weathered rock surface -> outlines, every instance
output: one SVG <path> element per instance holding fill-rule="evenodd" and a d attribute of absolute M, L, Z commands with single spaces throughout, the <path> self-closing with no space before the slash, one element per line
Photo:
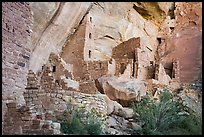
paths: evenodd
<path fill-rule="evenodd" d="M 124 114 L 123 117 L 126 118 L 132 118 L 133 116 L 133 109 L 125 107 L 123 109 Z"/>
<path fill-rule="evenodd" d="M 135 5 L 132 7 L 146 19 L 150 19 L 154 21 L 157 25 L 161 24 L 163 20 L 165 17 L 166 7 L 169 5 L 165 5 L 165 7 L 161 5 L 161 2 L 160 4 L 156 2 L 152 3 L 146 2 L 137 2 L 133 4 Z"/>
<path fill-rule="evenodd" d="M 202 93 L 198 92 L 197 90 L 189 89 L 189 87 L 182 87 L 184 88 L 180 91 L 178 92 L 180 93 L 176 95 L 181 98 L 183 102 L 183 104 L 189 107 L 190 108 L 199 115 L 202 116 Z"/>
<path fill-rule="evenodd" d="M 180 79 L 182 83 L 190 83 L 194 81 L 199 77 L 201 72 L 202 58 L 202 22 L 201 3 L 197 2 L 193 3 L 188 3 L 176 2 L 175 7 L 176 5 L 175 14 L 175 19 L 169 20 L 171 21 L 175 20 L 175 25 L 169 26 L 165 28 L 170 30 L 166 31 L 166 36 L 162 36 L 162 37 L 165 41 L 161 43 L 161 45 L 158 50 L 161 59 L 163 64 L 164 64 L 164 68 L 169 68 L 170 65 L 173 59 L 177 58 L 179 60 L 180 64 Z"/>
<path fill-rule="evenodd" d="M 145 95 L 146 93 L 145 86 L 143 82 L 136 79 L 123 79 L 116 77 L 112 76 L 114 77 L 103 77 L 99 78 L 99 82 L 102 88 L 103 88 L 103 92 L 112 100 L 119 102 L 121 105 L 126 106 L 130 105 L 131 102 L 136 100 L 140 99 L 140 97 Z"/>
<path fill-rule="evenodd" d="M 35 45 L 37 45 L 36 44 L 42 35 L 43 32 L 46 31 L 46 30 L 55 17 L 60 7 L 60 2 L 52 2 L 54 3 L 46 2 L 39 2 L 41 3 L 35 2 L 31 2 L 30 5 L 31 9 L 33 13 L 34 25 L 33 23 L 32 32 L 33 30 L 32 37 L 32 44 Z M 32 51 L 34 49 L 33 47 Z"/>
<path fill-rule="evenodd" d="M 41 69 L 41 66 L 47 62 L 50 54 L 51 52 L 58 53 L 60 52 L 66 41 L 68 36 L 75 31 L 74 30 L 74 29 L 79 23 L 88 10 L 88 9 L 91 5 L 91 3 L 76 3 L 72 2 L 74 3 L 66 3 L 60 4 L 59 10 L 57 11 L 56 16 L 53 17 L 52 21 L 53 22 L 48 25 L 47 26 L 46 30 L 42 33 L 41 37 L 38 39 L 34 50 L 31 56 L 30 61 L 29 69 L 34 71 L 35 72 Z M 38 5 L 43 7 L 42 8 L 40 11 L 37 12 L 39 13 L 43 12 L 43 8 L 44 4 L 43 3 Z M 52 16 L 52 14 L 51 13 L 48 17 Z M 36 19 L 37 19 L 41 18 L 37 16 Z M 48 8 L 51 9 L 56 9 L 54 8 Z M 79 9 L 77 11 L 75 9 Z M 76 12 L 74 12 L 72 11 L 76 11 Z"/>
<path fill-rule="evenodd" d="M 87 16 L 91 17 L 91 22 L 89 22 L 88 29 L 86 29 L 87 33 L 91 33 L 92 38 L 93 42 L 89 44 L 88 48 L 90 48 L 92 54 L 91 59 L 92 60 L 102 60 L 100 61 L 108 60 L 111 58 L 112 52 L 112 48 L 125 41 L 126 41 L 131 38 L 136 37 L 141 37 L 141 44 L 144 48 L 146 51 L 146 47 L 150 47 L 153 51 L 149 53 L 151 57 L 153 57 L 156 50 L 157 42 L 156 38 L 158 29 L 151 21 L 146 20 L 139 14 L 134 10 L 132 6 L 133 6 L 132 3 L 115 3 L 95 2 L 90 10 L 88 14 L 90 14 Z M 116 8 L 120 6 L 120 9 Z M 147 28 L 151 27 L 151 29 Z M 87 42 L 89 41 L 88 39 Z"/>

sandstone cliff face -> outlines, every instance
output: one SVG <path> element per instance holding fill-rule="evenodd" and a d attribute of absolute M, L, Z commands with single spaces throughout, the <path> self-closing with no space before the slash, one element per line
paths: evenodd
<path fill-rule="evenodd" d="M 154 54 L 157 44 L 156 37 L 158 28 L 150 21 L 146 20 L 133 8 L 133 4 L 131 3 L 122 3 L 118 2 L 120 3 L 96 3 L 90 11 L 91 16 L 92 15 L 94 27 L 93 31 L 94 35 L 94 47 L 93 52 L 96 53 L 95 58 L 98 60 L 106 60 L 110 59 L 111 55 L 111 52 L 112 48 L 129 39 L 135 37 L 140 37 L 141 42 L 141 46 L 144 50 L 148 50 L 148 48 L 152 50 L 152 52 L 148 52 L 149 56 L 154 59 Z M 100 59 L 98 56 L 99 53 L 99 57 L 102 54 L 108 56 L 109 58 L 105 57 Z M 116 8 L 120 6 L 120 9 Z M 147 29 L 150 28 L 152 29 Z"/>
<path fill-rule="evenodd" d="M 35 47 L 31 56 L 30 61 L 29 69 L 33 70 L 35 72 L 40 69 L 42 65 L 46 63 L 51 52 L 58 53 L 62 50 L 61 49 L 66 41 L 68 36 L 72 33 L 74 29 L 80 21 L 87 11 L 88 8 L 90 7 L 91 3 L 65 3 L 59 4 L 58 10 L 50 4 L 50 6 L 44 7 L 45 3 L 38 3 L 37 7 L 39 7 L 39 10 L 35 10 L 33 11 L 35 15 L 35 11 L 37 12 L 35 18 L 36 21 L 42 23 L 42 26 L 40 25 L 33 26 L 37 28 L 35 29 L 34 30 L 33 43 Z M 48 15 L 47 16 L 48 20 L 52 20 L 49 22 L 50 21 L 45 22 L 40 19 L 42 14 L 38 14 L 44 11 L 46 8 L 52 12 L 44 13 Z M 42 27 L 43 32 L 42 32 L 38 30 Z M 35 9 L 35 4 L 33 4 L 33 8 Z M 40 37 L 35 36 L 40 34 Z M 55 11 L 56 13 L 53 12 Z M 72 12 L 75 11 L 77 12 Z"/>
<path fill-rule="evenodd" d="M 159 58 L 162 58 L 162 63 L 167 71 L 167 69 L 171 69 L 173 58 L 178 58 L 181 63 L 181 81 L 185 83 L 191 82 L 197 79 L 198 74 L 201 71 L 195 71 L 201 68 L 201 34 L 202 18 L 200 9 L 201 5 L 200 3 L 179 3 L 169 2 L 161 3 L 163 2 L 153 3 L 144 2 L 128 3 L 112 3 L 97 2 L 93 3 L 70 3 L 66 5 L 66 3 L 33 3 L 32 6 L 34 14 L 35 23 L 34 24 L 32 39 L 35 48 L 30 60 L 30 69 L 35 72 L 39 71 L 42 65 L 46 63 L 51 52 L 58 54 L 60 53 L 69 36 L 78 30 L 77 24 L 84 19 L 89 20 L 88 26 L 85 22 L 86 28 L 78 33 L 86 33 L 83 35 L 91 35 L 91 40 L 86 39 L 84 42 L 84 60 L 101 61 L 111 60 L 112 49 L 119 44 L 133 37 L 140 37 L 141 46 L 147 52 L 147 56 L 146 60 L 153 61 L 156 59 L 155 53 L 160 41 L 161 41 L 160 45 L 158 49 Z M 192 60 L 199 60 L 197 61 L 189 61 L 195 63 L 189 65 L 195 66 L 189 70 L 188 68 L 189 62 L 187 50 L 191 51 Z M 69 12 L 71 9 L 65 6 L 69 6 L 74 9 L 78 6 L 82 9 L 75 12 Z M 77 20 L 64 20 L 66 16 L 73 16 Z M 191 50 L 195 41 L 196 43 L 194 49 L 196 50 Z M 45 15 L 46 19 L 42 19 L 41 15 Z M 91 58 L 89 58 L 88 52 L 91 52 Z M 178 46 L 180 45 L 184 45 L 184 42 L 186 46 Z M 63 25 L 67 29 L 63 29 Z M 80 38 L 76 38 L 78 42 Z M 162 39 L 158 41 L 157 38 Z"/>
<path fill-rule="evenodd" d="M 33 15 L 34 23 L 32 29 L 33 30 L 32 37 L 32 44 L 35 45 L 36 45 L 40 38 L 43 34 L 43 32 L 45 32 L 49 25 L 51 25 L 55 17 L 56 19 L 57 14 L 59 14 L 60 6 L 61 4 L 58 2 L 44 2 L 40 3 L 32 2 L 30 4 L 31 9 L 34 14 Z"/>
<path fill-rule="evenodd" d="M 166 19 L 167 24 L 164 23 L 163 28 L 162 30 L 167 29 L 169 29 L 169 34 L 167 30 L 166 33 L 161 32 L 160 34 L 163 34 L 160 39 L 163 39 L 158 51 L 165 68 L 169 69 L 172 59 L 177 58 L 180 62 L 180 79 L 182 83 L 190 83 L 196 80 L 200 76 L 202 65 L 202 15 L 201 8 L 202 4 L 198 2 L 199 3 L 179 3 L 179 2 L 175 4 L 175 9 L 174 13 L 175 15 L 174 25 L 168 25 L 172 22 L 168 23 L 170 19 Z"/>
<path fill-rule="evenodd" d="M 147 91 L 153 91 L 156 98 L 157 94 L 157 87 L 167 85 L 175 89 L 179 88 L 181 83 L 191 83 L 198 79 L 201 73 L 202 57 L 202 14 L 201 10 L 202 3 L 196 2 L 192 3 L 172 2 L 160 2 L 156 3 L 140 2 L 115 3 L 111 2 L 95 2 L 77 3 L 73 2 L 65 3 L 59 2 L 49 3 L 43 2 L 41 3 L 16 3 L 10 4 L 6 2 L 3 6 L 3 95 L 3 118 L 5 122 L 5 133 L 15 134 L 20 132 L 22 126 L 31 124 L 31 119 L 37 118 L 37 112 L 44 113 L 51 111 L 56 114 L 66 109 L 66 104 L 70 98 L 74 98 L 77 104 L 84 103 L 88 106 L 100 108 L 109 114 L 113 113 L 116 106 L 127 106 L 131 101 L 140 100 L 140 96 L 145 95 Z M 16 108 L 16 104 L 19 105 L 25 104 L 29 111 Z M 19 127 L 11 126 L 11 123 L 18 123 Z M 97 97 L 102 94 L 106 101 Z M 18 11 L 22 15 L 13 17 L 10 14 L 18 15 Z M 7 115 L 7 110 L 13 115 Z M 17 115 L 22 118 L 14 119 Z M 34 108 L 31 113 L 31 108 Z"/>
<path fill-rule="evenodd" d="M 155 46 L 150 48 L 154 50 L 157 44 L 155 41 L 157 33 L 157 27 L 152 23 L 143 19 L 132 7 L 131 3 L 100 3 L 95 3 L 91 9 L 88 15 L 92 16 L 93 25 L 94 27 L 92 36 L 94 40 L 93 52 L 94 55 L 93 60 L 105 60 L 110 59 L 111 53 L 111 49 L 120 43 L 127 40 L 132 37 L 141 37 L 141 43 L 144 43 L 144 47 L 147 46 Z M 45 48 L 46 43 L 40 44 L 42 43 L 40 39 L 44 39 L 48 42 L 47 45 L 49 44 L 49 48 L 46 49 L 50 51 L 53 44 L 54 49 L 51 51 L 58 53 L 61 51 L 59 47 L 62 47 L 63 44 L 57 48 L 57 45 L 60 45 L 58 38 L 59 37 L 65 41 L 67 36 L 63 31 L 67 30 L 69 36 L 71 32 L 70 29 L 63 29 L 63 26 L 66 26 L 68 28 L 72 28 L 72 31 L 74 31 L 74 27 L 79 21 L 83 16 L 90 5 L 91 4 L 85 3 L 82 4 L 78 3 L 69 3 L 73 9 L 76 8 L 75 5 L 83 8 L 84 6 L 84 10 L 80 15 L 80 10 L 76 13 L 72 12 L 77 15 L 71 15 L 77 19 L 76 23 L 71 26 L 69 23 L 72 23 L 68 20 L 64 21 L 59 19 L 59 22 L 67 23 L 68 24 L 61 24 L 59 29 L 59 24 L 55 23 L 49 23 L 49 21 L 53 16 L 54 12 L 58 12 L 55 18 L 59 18 L 58 16 L 63 16 L 61 11 L 57 10 L 57 4 L 49 4 L 51 5 L 46 7 L 52 12 L 46 13 L 42 11 L 46 9 L 43 3 L 41 4 L 33 4 L 34 12 L 36 12 L 35 16 L 34 16 L 36 20 L 34 25 L 33 34 L 33 44 L 36 45 L 36 49 L 34 50 L 33 57 L 31 57 L 30 65 L 32 70 L 37 71 L 37 65 L 39 69 L 39 67 L 32 58 L 35 58 L 36 54 L 41 55 L 37 57 L 43 59 L 46 53 L 44 51 L 44 55 L 39 54 L 42 52 L 37 52 L 40 46 L 37 45 L 44 45 Z M 40 13 L 47 15 L 46 18 L 49 20 L 45 21 L 42 21 Z M 73 10 L 67 7 L 62 9 L 64 9 L 72 11 Z M 68 17 L 72 13 L 68 11 L 65 11 L 70 13 L 65 15 Z M 52 40 L 47 36 L 49 33 L 50 37 L 52 34 Z M 52 29 L 56 28 L 57 31 L 53 30 L 48 30 L 52 28 Z M 42 37 L 37 39 L 37 35 Z M 35 9 L 36 6 L 38 6 L 38 10 Z M 118 7 L 122 8 L 119 10 L 116 8 Z M 43 29 L 44 33 L 45 34 L 41 34 Z M 66 17 L 64 15 L 63 19 L 67 18 Z M 149 41 L 153 44 L 148 44 Z M 31 64 L 36 64 L 36 68 L 34 65 Z M 140 18 L 139 20 L 135 18 Z M 153 29 L 148 29 L 150 27 Z M 52 32 L 55 32 L 53 35 Z M 45 32 L 45 28 L 47 29 Z M 58 34 L 56 32 L 60 33 Z"/>

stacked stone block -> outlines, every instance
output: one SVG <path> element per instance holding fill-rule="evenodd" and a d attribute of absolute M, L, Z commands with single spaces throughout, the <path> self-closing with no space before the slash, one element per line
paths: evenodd
<path fill-rule="evenodd" d="M 47 118 L 46 114 L 42 113 L 35 113 L 35 119 L 34 117 L 31 121 L 30 119 L 31 123 L 30 126 L 24 126 L 22 129 L 22 134 L 25 135 L 46 135 L 61 134 L 60 129 L 60 123 L 54 122 L 51 120 L 51 116 L 50 118 Z"/>
<path fill-rule="evenodd" d="M 26 91 L 24 93 L 24 97 L 27 105 L 36 104 L 40 103 L 38 101 L 38 96 L 37 98 L 39 91 L 38 89 L 39 87 L 36 74 L 30 70 L 29 71 L 27 80 L 27 84 Z"/>
<path fill-rule="evenodd" d="M 87 64 L 87 68 L 90 75 L 90 79 L 93 80 L 97 79 L 102 76 L 107 74 L 108 70 L 108 61 L 88 61 Z"/>
<path fill-rule="evenodd" d="M 180 79 L 179 75 L 180 77 L 180 71 L 179 66 L 180 68 L 179 64 L 179 60 L 178 59 L 174 59 L 173 62 L 172 76 L 172 78 L 176 78 L 174 79 L 178 80 Z"/>
<path fill-rule="evenodd" d="M 6 129 L 5 131 L 3 126 L 7 123 L 3 123 L 5 114 L 7 110 L 6 103 L 8 100 L 12 100 L 16 102 L 18 104 L 24 104 L 23 95 L 23 90 L 21 89 L 24 89 L 26 84 L 26 77 L 28 69 L 28 61 L 30 57 L 31 53 L 31 49 L 33 48 L 33 45 L 31 45 L 31 33 L 30 29 L 32 28 L 33 21 L 32 14 L 29 3 L 27 2 L 2 2 L 2 135 L 5 132 L 12 134 L 14 130 L 5 127 Z"/>
<path fill-rule="evenodd" d="M 46 93 L 47 92 L 56 92 L 56 90 L 60 88 L 60 85 L 59 84 L 55 82 L 55 80 L 53 76 L 53 72 L 51 71 L 49 67 L 46 66 L 45 70 L 41 73 L 43 73 L 40 81 L 41 83 L 42 89 L 44 89 Z"/>
<path fill-rule="evenodd" d="M 35 119 L 36 115 L 36 113 L 37 112 L 33 111 L 33 106 L 25 106 L 17 107 L 15 102 L 9 102 L 11 103 L 7 103 L 8 111 L 6 115 L 6 119 L 5 134 L 17 134 L 15 135 L 23 134 L 22 129 L 27 128 L 29 128 L 31 124 L 33 119 Z"/>
<path fill-rule="evenodd" d="M 108 113 L 107 112 L 107 108 L 104 98 L 98 94 L 93 95 L 77 92 L 72 92 L 71 97 L 76 101 L 74 102 L 80 106 L 84 106 L 88 109 L 86 110 L 92 110 L 90 109 L 94 108 L 98 111 L 104 114 Z"/>
<path fill-rule="evenodd" d="M 140 38 L 133 38 L 129 39 L 130 40 L 124 42 L 113 48 L 112 53 L 112 57 L 115 59 L 120 59 L 124 58 L 133 59 L 135 55 L 135 49 L 140 47 Z"/>

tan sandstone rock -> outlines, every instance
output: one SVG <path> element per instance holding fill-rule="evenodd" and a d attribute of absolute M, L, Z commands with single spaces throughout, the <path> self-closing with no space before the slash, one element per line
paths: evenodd
<path fill-rule="evenodd" d="M 144 83 L 141 81 L 134 79 L 123 79 L 115 77 L 102 77 L 98 79 L 100 84 L 103 89 L 104 93 L 112 100 L 116 101 L 122 105 L 123 106 L 128 106 L 134 101 L 140 99 L 140 96 L 144 96 L 146 94 L 145 87 Z"/>

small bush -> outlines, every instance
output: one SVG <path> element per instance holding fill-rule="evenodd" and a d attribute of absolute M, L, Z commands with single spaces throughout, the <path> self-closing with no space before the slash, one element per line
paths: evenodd
<path fill-rule="evenodd" d="M 103 122 L 101 118 L 97 115 L 101 114 L 93 109 L 91 111 L 87 111 L 84 107 L 75 108 L 70 104 L 67 106 L 69 106 L 67 110 L 63 113 L 63 115 L 61 119 L 61 131 L 66 134 L 81 135 L 95 135 L 102 134 L 102 126 Z"/>
<path fill-rule="evenodd" d="M 160 96 L 159 101 L 160 102 L 157 102 L 151 99 L 149 95 L 145 96 L 141 101 L 141 102 L 133 104 L 134 115 L 139 114 L 139 118 L 141 122 L 144 122 L 144 126 L 142 131 L 139 132 L 139 134 L 152 135 L 176 134 L 180 134 L 178 130 L 187 131 L 184 133 L 191 134 L 200 134 L 202 130 L 201 129 L 201 120 L 186 107 L 181 102 L 173 100 L 173 95 L 166 89 L 164 89 Z M 195 130 L 192 126 L 196 126 Z"/>
<path fill-rule="evenodd" d="M 185 133 L 183 134 L 190 135 L 202 135 L 202 118 L 195 113 L 196 112 L 190 111 L 190 113 L 187 117 L 186 115 L 185 119 L 181 122 L 182 123 L 176 126 L 177 127 L 180 129 L 184 129 L 186 131 L 182 133 Z M 173 127 L 172 129 L 174 129 Z M 177 131 L 178 133 L 178 130 Z"/>

